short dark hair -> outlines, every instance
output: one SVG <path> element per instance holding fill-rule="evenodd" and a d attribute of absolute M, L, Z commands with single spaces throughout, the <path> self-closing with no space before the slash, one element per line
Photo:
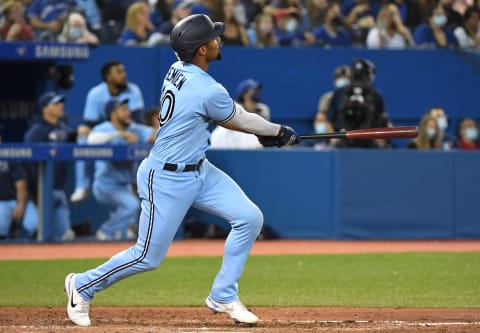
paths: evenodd
<path fill-rule="evenodd" d="M 102 65 L 101 72 L 102 79 L 106 82 L 107 77 L 112 67 L 114 67 L 122 64 L 120 61 L 116 60 L 111 60 L 113 61 L 106 62 L 106 63 Z"/>

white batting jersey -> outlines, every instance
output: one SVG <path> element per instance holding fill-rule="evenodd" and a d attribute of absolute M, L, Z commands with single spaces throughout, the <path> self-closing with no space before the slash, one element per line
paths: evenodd
<path fill-rule="evenodd" d="M 160 128 L 157 133 L 155 143 L 151 151 L 150 156 L 161 162 L 178 163 L 197 163 L 203 156 L 208 148 L 210 135 L 209 124 L 212 120 L 221 122 L 230 119 L 235 111 L 234 103 L 225 88 L 201 68 L 193 64 L 178 61 L 171 66 L 164 79 L 160 103 L 161 107 L 161 112 L 159 116 Z"/>

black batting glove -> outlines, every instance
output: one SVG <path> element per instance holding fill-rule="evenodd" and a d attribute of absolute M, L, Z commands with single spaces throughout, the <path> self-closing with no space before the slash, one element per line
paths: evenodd
<path fill-rule="evenodd" d="M 258 136 L 259 142 L 265 147 L 281 147 L 287 145 L 292 145 L 300 142 L 298 136 L 295 131 L 291 128 L 287 126 L 281 126 L 278 136 Z"/>
<path fill-rule="evenodd" d="M 285 126 L 282 125 L 279 133 L 277 136 L 279 145 L 276 145 L 279 147 L 287 145 L 291 145 L 296 144 L 300 142 L 300 140 L 297 134 L 291 127 Z"/>

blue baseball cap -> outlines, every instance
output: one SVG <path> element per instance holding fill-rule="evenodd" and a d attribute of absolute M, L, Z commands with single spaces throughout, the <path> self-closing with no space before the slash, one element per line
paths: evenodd
<path fill-rule="evenodd" d="M 61 94 L 57 94 L 56 92 L 52 91 L 48 91 L 41 95 L 39 99 L 38 100 L 38 105 L 40 109 L 41 110 L 48 105 L 54 104 L 65 101 L 65 96 Z"/>
<path fill-rule="evenodd" d="M 127 98 L 121 98 L 115 97 L 110 100 L 107 103 L 105 107 L 105 111 L 107 118 L 110 118 L 110 114 L 117 108 L 121 105 L 125 104 L 129 102 L 129 99 Z"/>
<path fill-rule="evenodd" d="M 237 87 L 236 94 L 237 101 L 247 90 L 254 88 L 261 88 L 262 84 L 259 82 L 253 79 L 248 79 L 241 81 Z"/>

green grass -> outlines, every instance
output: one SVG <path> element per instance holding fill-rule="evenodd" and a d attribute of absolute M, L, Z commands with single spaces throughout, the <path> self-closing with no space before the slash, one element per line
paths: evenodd
<path fill-rule="evenodd" d="M 245 303 L 251 306 L 353 306 L 376 307 L 437 307 L 460 308 L 471 307 L 480 308 L 480 252 L 466 253 L 414 253 L 392 254 L 318 255 L 250 256 L 240 283 L 240 296 Z M 94 305 L 114 306 L 201 306 L 221 263 L 221 257 L 182 257 L 178 258 L 167 258 L 157 270 L 137 275 L 121 281 L 105 291 L 98 294 Z M 7 261 L 0 261 L 0 306 L 64 306 L 66 299 L 62 289 L 66 273 L 83 271 L 101 264 L 104 260 L 83 260 Z"/>

